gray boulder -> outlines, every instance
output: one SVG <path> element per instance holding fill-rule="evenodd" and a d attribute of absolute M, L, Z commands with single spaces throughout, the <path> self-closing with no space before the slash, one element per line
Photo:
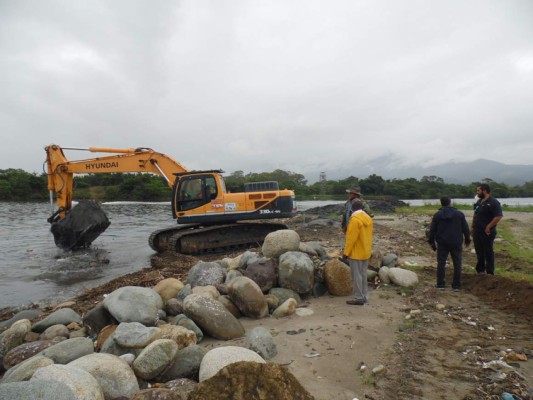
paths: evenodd
<path fill-rule="evenodd" d="M 24 310 L 17 312 L 14 316 L 7 320 L 0 322 L 0 331 L 5 328 L 8 328 L 16 321 L 24 319 L 31 320 L 41 315 L 42 311 L 38 309 L 30 309 L 28 310 Z"/>
<path fill-rule="evenodd" d="M 88 372 L 80 368 L 62 365 L 50 365 L 39 369 L 35 372 L 29 382 L 40 381 L 52 381 L 64 384 L 69 387 L 77 399 L 82 400 L 104 400 L 104 395 L 96 379 Z"/>
<path fill-rule="evenodd" d="M 2 383 L 27 381 L 31 378 L 36 370 L 42 367 L 45 367 L 49 365 L 53 365 L 55 363 L 52 359 L 39 355 L 37 355 L 24 361 L 10 369 L 6 372 L 3 378 Z"/>
<path fill-rule="evenodd" d="M 284 253 L 291 251 L 296 251 L 299 249 L 300 239 L 298 233 L 292 230 L 285 229 L 269 233 L 265 238 L 264 242 L 262 246 L 262 252 L 265 257 L 270 258 L 276 258 L 280 257 Z"/>
<path fill-rule="evenodd" d="M 404 287 L 410 287 L 415 286 L 418 282 L 418 277 L 416 273 L 411 271 L 400 268 L 390 268 L 388 275 L 391 282 L 399 286 Z"/>
<path fill-rule="evenodd" d="M 109 294 L 104 301 L 104 306 L 117 321 L 122 322 L 138 322 L 147 326 L 154 326 L 158 319 L 158 312 L 163 306 L 163 302 L 159 294 L 152 289 L 143 287 L 127 286 L 118 289 Z"/>
<path fill-rule="evenodd" d="M 247 348 L 255 352 L 260 355 L 263 359 L 267 360 L 271 359 L 277 355 L 277 349 L 270 331 L 263 327 L 255 327 L 247 333 L 245 342 Z"/>
<path fill-rule="evenodd" d="M 71 389 L 64 383 L 53 381 L 33 381 L 29 382 L 17 382 L 0 384 L 0 399 L 11 400 L 37 400 L 79 400 Z"/>
<path fill-rule="evenodd" d="M 119 324 L 114 333 L 114 341 L 120 346 L 127 348 L 131 348 L 138 349 L 143 348 L 160 337 L 160 328 L 154 327 L 147 327 L 138 322 L 123 322 Z"/>
<path fill-rule="evenodd" d="M 300 294 L 304 294 L 308 293 L 312 290 L 314 283 L 314 266 L 312 261 L 307 254 L 293 251 L 289 251 L 281 255 L 279 259 L 279 286 L 285 288 L 291 289 Z"/>
<path fill-rule="evenodd" d="M 396 266 L 396 264 L 398 257 L 396 254 L 392 253 L 389 253 L 385 255 L 382 260 L 382 266 L 385 266 L 391 268 Z"/>
<path fill-rule="evenodd" d="M 184 302 L 184 310 L 186 315 L 190 318 L 206 333 L 214 338 L 224 340 L 228 340 L 244 336 L 245 331 L 240 322 L 218 301 L 211 298 L 195 294 L 187 296 Z"/>
<path fill-rule="evenodd" d="M 162 382 L 166 382 L 181 378 L 188 378 L 198 380 L 198 376 L 201 362 L 207 351 L 206 349 L 198 345 L 192 345 L 177 351 L 172 364 L 163 374 L 157 378 Z"/>
<path fill-rule="evenodd" d="M 243 275 L 253 280 L 260 288 L 263 293 L 267 293 L 271 288 L 277 286 L 278 277 L 277 268 L 277 263 L 272 259 L 263 259 L 249 264 Z"/>
<path fill-rule="evenodd" d="M 278 298 L 279 299 L 279 303 L 278 305 L 283 303 L 289 298 L 294 298 L 296 301 L 298 305 L 302 303 L 302 300 L 299 294 L 293 290 L 285 288 L 274 288 L 269 291 L 269 294 L 274 296 Z"/>
<path fill-rule="evenodd" d="M 82 320 L 81 316 L 76 312 L 70 308 L 63 308 L 54 312 L 49 315 L 44 319 L 36 323 L 32 327 L 32 331 L 40 333 L 44 332 L 48 328 L 54 325 L 60 324 L 65 326 L 73 322 L 80 324 Z"/>
<path fill-rule="evenodd" d="M 205 356 L 204 356 L 200 365 L 199 376 L 199 381 L 202 382 L 212 377 L 221 369 L 230 364 L 241 361 L 251 361 L 259 363 L 267 363 L 264 359 L 254 351 L 242 347 L 232 346 L 222 346 L 208 351 Z"/>
<path fill-rule="evenodd" d="M 96 380 L 101 388 L 106 399 L 114 399 L 121 396 L 129 398 L 139 391 L 139 387 L 137 379 L 133 371 L 127 363 L 127 362 L 116 356 L 109 354 L 97 353 L 78 358 L 67 365 L 80 368 L 91 374 Z"/>
<path fill-rule="evenodd" d="M 178 349 L 177 345 L 173 340 L 167 339 L 158 339 L 146 347 L 133 362 L 133 369 L 137 376 L 145 380 L 149 380 L 154 378 L 166 369 L 172 362 Z"/>
<path fill-rule="evenodd" d="M 391 281 L 389 277 L 389 272 L 390 268 L 385 266 L 384 266 L 380 268 L 378 274 L 380 279 L 383 283 L 387 284 L 391 283 Z"/>
<path fill-rule="evenodd" d="M 49 347 L 41 352 L 40 354 L 53 360 L 57 364 L 66 364 L 76 359 L 94 352 L 94 348 L 92 340 L 88 338 L 71 338 L 73 339 L 68 339 Z"/>
<path fill-rule="evenodd" d="M 192 331 L 196 334 L 196 343 L 200 343 L 204 336 L 202 331 L 194 321 L 183 314 L 179 314 L 173 319 L 170 322 L 174 324 L 185 328 Z"/>
<path fill-rule="evenodd" d="M 191 285 L 192 289 L 196 286 L 206 286 L 210 285 L 215 286 L 224 282 L 226 271 L 221 265 L 215 262 L 199 262 L 190 269 L 189 271 L 187 283 Z"/>

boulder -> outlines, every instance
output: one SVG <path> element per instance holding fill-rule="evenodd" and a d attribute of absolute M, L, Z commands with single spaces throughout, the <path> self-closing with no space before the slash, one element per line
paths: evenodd
<path fill-rule="evenodd" d="M 66 339 L 62 338 L 56 338 L 51 340 L 43 340 L 32 342 L 22 344 L 10 350 L 5 356 L 3 362 L 3 366 L 8 370 L 28 359 L 41 352 L 47 348 L 60 342 Z"/>
<path fill-rule="evenodd" d="M 54 381 L 32 381 L 30 382 L 17 382 L 0 384 L 0 399 L 27 400 L 80 400 L 66 384 Z"/>
<path fill-rule="evenodd" d="M 238 277 L 232 280 L 228 285 L 228 295 L 231 300 L 239 309 L 242 313 L 244 315 L 251 318 L 262 318 L 268 315 L 268 305 L 260 288 L 254 281 L 244 276 L 242 277 Z"/>
<path fill-rule="evenodd" d="M 289 298 L 283 303 L 274 310 L 272 314 L 272 317 L 277 318 L 282 318 L 291 315 L 295 312 L 297 304 L 295 299 L 291 298 Z"/>
<path fill-rule="evenodd" d="M 284 253 L 291 251 L 298 251 L 300 242 L 300 238 L 297 232 L 291 230 L 285 229 L 269 233 L 265 238 L 262 247 L 262 252 L 265 257 L 270 258 L 278 258 Z"/>
<path fill-rule="evenodd" d="M 314 283 L 314 266 L 312 261 L 307 254 L 294 251 L 290 251 L 283 254 L 279 258 L 279 287 L 290 289 L 300 294 L 307 294 L 312 290 Z"/>
<path fill-rule="evenodd" d="M 121 322 L 114 332 L 114 341 L 120 346 L 125 348 L 142 349 L 154 341 L 160 338 L 161 334 L 161 329 L 156 327 L 147 327 L 138 322 Z"/>
<path fill-rule="evenodd" d="M 104 395 L 97 381 L 89 372 L 77 367 L 54 364 L 38 369 L 33 375 L 29 382 L 40 381 L 52 381 L 64 384 L 68 386 L 79 400 L 104 400 Z"/>
<path fill-rule="evenodd" d="M 266 361 L 254 351 L 242 347 L 232 346 L 225 346 L 221 347 L 215 348 L 206 353 L 201 362 L 199 373 L 199 381 L 202 382 L 212 377 L 220 370 L 226 366 L 239 361 L 252 361 L 258 363 L 265 363 Z"/>
<path fill-rule="evenodd" d="M 380 279 L 383 283 L 387 284 L 391 283 L 391 281 L 389 277 L 389 272 L 390 268 L 385 266 L 384 266 L 379 269 L 378 274 Z"/>
<path fill-rule="evenodd" d="M 158 312 L 163 306 L 163 302 L 159 294 L 152 289 L 143 287 L 131 286 L 126 286 L 118 289 L 109 294 L 104 301 L 104 306 L 117 321 L 122 322 L 138 322 L 147 326 L 154 326 L 158 318 Z"/>
<path fill-rule="evenodd" d="M 260 288 L 263 293 L 267 293 L 271 288 L 277 286 L 278 277 L 277 268 L 277 263 L 272 259 L 262 259 L 249 264 L 248 265 L 243 275 L 253 280 Z"/>
<path fill-rule="evenodd" d="M 291 372 L 287 369 L 280 365 L 272 363 L 263 363 L 242 361 L 232 363 L 224 368 L 212 378 L 205 380 L 195 387 L 189 394 L 187 400 L 209 400 L 232 399 L 235 393 L 239 393 L 241 399 L 258 399 L 257 393 L 264 394 L 264 399 L 288 400 L 314 400 L 314 398 L 298 381 Z M 261 376 L 261 380 L 256 378 Z"/>
<path fill-rule="evenodd" d="M 53 360 L 58 364 L 66 364 L 76 359 L 94 352 L 94 349 L 92 340 L 88 338 L 74 338 L 62 341 L 43 350 L 40 354 Z"/>
<path fill-rule="evenodd" d="M 289 298 L 294 298 L 299 306 L 302 302 L 300 295 L 293 290 L 284 288 L 274 288 L 269 291 L 269 294 L 274 296 L 278 298 L 279 299 L 279 303 L 278 305 L 283 303 L 284 302 Z"/>
<path fill-rule="evenodd" d="M 390 268 L 388 275 L 392 283 L 402 287 L 410 287 L 415 286 L 418 282 L 418 277 L 416 273 L 411 271 L 400 268 Z"/>
<path fill-rule="evenodd" d="M 76 312 L 70 308 L 62 308 L 52 313 L 42 320 L 36 323 L 32 326 L 32 330 L 39 333 L 44 332 L 48 328 L 54 325 L 60 324 L 65 326 L 71 323 L 71 322 L 82 323 L 82 319 L 80 315 Z"/>
<path fill-rule="evenodd" d="M 178 349 L 177 345 L 173 340 L 167 339 L 158 339 L 146 347 L 136 358 L 133 363 L 133 370 L 135 371 L 135 375 L 145 380 L 149 380 L 154 378 L 165 370 L 172 362 Z"/>
<path fill-rule="evenodd" d="M 352 284 L 351 271 L 350 267 L 338 259 L 331 259 L 325 264 L 323 277 L 328 291 L 331 295 L 338 296 L 348 296 L 352 294 Z"/>
<path fill-rule="evenodd" d="M 127 363 L 127 362 L 114 355 L 102 353 L 86 355 L 69 363 L 67 366 L 71 366 L 83 369 L 89 373 L 95 378 L 103 392 L 105 399 L 114 399 L 122 396 L 128 398 L 140 390 L 137 379 L 133 371 Z"/>
<path fill-rule="evenodd" d="M 225 278 L 226 270 L 220 266 L 220 264 L 213 262 L 200 262 L 196 264 L 189 270 L 187 283 L 191 285 L 192 289 L 193 287 L 198 286 L 216 285 L 224 282 Z"/>
<path fill-rule="evenodd" d="M 19 320 L 24 319 L 31 320 L 41 315 L 42 311 L 39 309 L 30 309 L 28 310 L 24 310 L 17 312 L 14 316 L 7 320 L 3 321 L 0 322 L 0 330 L 1 332 L 4 328 L 6 329 L 10 327 L 15 322 Z"/>
<path fill-rule="evenodd" d="M 156 284 L 153 288 L 161 297 L 164 303 L 166 304 L 168 300 L 176 297 L 179 292 L 185 285 L 179 280 L 175 278 L 168 278 L 162 280 Z"/>
<path fill-rule="evenodd" d="M 193 294 L 186 297 L 184 304 L 184 308 L 185 314 L 197 324 L 203 332 L 217 339 L 226 340 L 234 339 L 243 336 L 245 331 L 241 324 L 219 301 L 203 296 Z"/>
<path fill-rule="evenodd" d="M 10 328 L 0 334 L 0 355 L 5 355 L 12 349 L 20 345 L 24 342 L 26 335 L 30 332 L 31 328 L 31 322 L 26 319 L 22 319 L 13 323 Z"/>
<path fill-rule="evenodd" d="M 247 333 L 245 342 L 247 348 L 255 352 L 260 355 L 263 359 L 267 360 L 271 359 L 277 355 L 277 349 L 270 331 L 263 327 L 255 327 Z"/>
<path fill-rule="evenodd" d="M 158 377 L 157 381 L 165 382 L 175 380 L 181 378 L 188 378 L 198 380 L 198 376 L 201 362 L 207 351 L 205 348 L 197 345 L 192 345 L 179 350 L 178 350 L 171 365 L 165 370 L 163 374 Z"/>
<path fill-rule="evenodd" d="M 36 355 L 18 364 L 6 372 L 3 378 L 2 383 L 27 381 L 31 378 L 37 369 L 51 365 L 55 362 L 51 359 L 40 355 Z"/>

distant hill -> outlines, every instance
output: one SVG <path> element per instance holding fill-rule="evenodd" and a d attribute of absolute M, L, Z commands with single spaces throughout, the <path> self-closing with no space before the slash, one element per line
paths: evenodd
<path fill-rule="evenodd" d="M 325 171 L 328 179 L 338 180 L 353 176 L 365 178 L 373 173 L 387 179 L 397 179 L 412 178 L 419 179 L 425 176 L 438 176 L 448 183 L 467 184 L 489 178 L 497 182 L 513 185 L 520 185 L 529 181 L 533 181 L 533 165 L 510 165 L 490 160 L 480 159 L 469 162 L 453 162 L 427 167 L 396 167 L 397 161 L 385 156 L 361 165 L 355 165 L 351 168 L 333 171 Z M 317 182 L 320 171 L 305 176 L 311 182 Z"/>

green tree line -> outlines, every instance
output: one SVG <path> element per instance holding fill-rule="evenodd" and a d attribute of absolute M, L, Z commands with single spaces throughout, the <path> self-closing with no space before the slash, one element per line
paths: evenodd
<path fill-rule="evenodd" d="M 456 198 L 468 198 L 474 196 L 478 181 L 465 185 L 445 183 L 442 178 L 435 176 L 425 176 L 420 179 L 411 178 L 399 179 L 385 179 L 375 173 L 363 179 L 353 176 L 338 180 L 330 180 L 309 184 L 302 174 L 277 169 L 272 172 L 250 173 L 246 174 L 242 171 L 235 171 L 225 177 L 226 185 L 231 192 L 243 191 L 245 182 L 278 181 L 280 188 L 293 189 L 298 199 L 315 198 L 336 199 L 345 197 L 347 188 L 359 186 L 364 196 L 369 198 L 390 197 L 402 199 L 431 199 L 446 195 Z M 136 173 L 111 173 L 109 174 L 89 174 L 74 176 L 74 195 L 76 199 L 93 198 L 103 201 L 127 200 L 132 201 L 165 201 L 170 199 L 170 190 L 164 179 L 156 175 Z M 19 169 L 0 170 L 0 201 L 37 201 L 49 199 L 46 174 L 29 173 Z M 519 197 L 533 197 L 533 180 L 520 185 L 512 186 L 486 178 L 482 181 L 491 185 L 493 195 L 498 198 Z"/>

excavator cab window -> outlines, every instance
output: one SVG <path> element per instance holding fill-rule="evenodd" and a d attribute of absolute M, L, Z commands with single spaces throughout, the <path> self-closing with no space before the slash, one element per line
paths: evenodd
<path fill-rule="evenodd" d="M 196 208 L 202 206 L 217 197 L 217 188 L 215 179 L 211 176 L 193 176 L 183 178 L 179 184 L 178 195 L 179 202 L 178 207 L 178 211 L 184 211 Z"/>

